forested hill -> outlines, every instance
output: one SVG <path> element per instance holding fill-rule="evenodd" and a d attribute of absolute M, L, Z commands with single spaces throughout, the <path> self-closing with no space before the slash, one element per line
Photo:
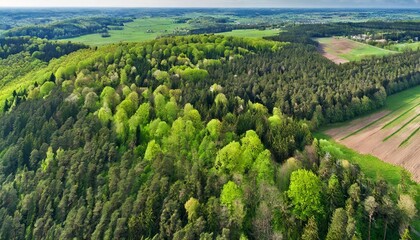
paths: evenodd
<path fill-rule="evenodd" d="M 5 102 L 0 121 L 0 239 L 270 239 L 378 239 L 382 238 L 395 239 L 408 234 L 408 226 L 416 214 L 415 189 L 406 175 L 397 189 L 383 180 L 374 181 L 365 177 L 358 167 L 343 159 L 335 159 L 329 152 L 338 150 L 324 142 L 313 139 L 310 129 L 324 122 L 340 121 L 381 106 L 386 95 L 419 83 L 419 52 L 412 52 L 345 65 L 337 66 L 322 58 L 313 48 L 301 45 L 209 35 L 167 38 L 144 43 L 111 45 L 97 49 L 84 49 L 56 60 L 14 80 L 26 84 L 12 93 L 8 87 L 0 96 Z"/>

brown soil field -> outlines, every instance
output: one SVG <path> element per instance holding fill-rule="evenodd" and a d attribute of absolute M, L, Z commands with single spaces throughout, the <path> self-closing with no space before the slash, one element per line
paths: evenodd
<path fill-rule="evenodd" d="M 322 55 L 337 64 L 345 63 L 349 62 L 349 61 L 345 59 L 338 56 L 338 54 L 344 54 L 348 53 L 353 49 L 357 47 L 357 43 L 341 38 L 332 38 L 330 43 L 320 43 L 318 49 Z M 330 53 L 332 52 L 327 49 L 333 49 L 336 54 Z"/>
<path fill-rule="evenodd" d="M 411 135 L 414 131 L 420 127 L 420 117 L 415 118 L 412 122 L 409 121 L 420 112 L 420 105 L 408 113 L 408 116 L 401 121 L 388 127 L 384 128 L 382 127 L 400 115 L 396 114 L 389 114 L 388 116 L 389 111 L 383 111 L 361 118 L 355 120 L 344 126 L 327 130 L 326 133 L 339 142 L 350 148 L 354 149 L 361 153 L 374 155 L 382 160 L 392 164 L 402 166 L 410 172 L 415 181 L 420 182 L 420 134 L 415 135 L 405 144 L 401 145 L 402 142 Z M 375 121 L 377 122 L 370 124 Z M 398 129 L 399 131 L 395 133 Z"/>

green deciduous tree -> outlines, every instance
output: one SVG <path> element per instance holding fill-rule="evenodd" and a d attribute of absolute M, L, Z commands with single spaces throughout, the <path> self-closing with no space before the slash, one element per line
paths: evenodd
<path fill-rule="evenodd" d="M 323 209 L 321 201 L 321 194 L 322 188 L 320 179 L 312 172 L 304 169 L 300 169 L 293 172 L 290 179 L 290 186 L 287 192 L 288 197 L 292 200 L 294 214 L 301 220 L 305 220 L 312 216 L 317 215 L 323 214 Z"/>

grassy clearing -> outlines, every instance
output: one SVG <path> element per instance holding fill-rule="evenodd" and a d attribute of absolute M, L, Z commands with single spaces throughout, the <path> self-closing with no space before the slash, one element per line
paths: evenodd
<path fill-rule="evenodd" d="M 93 46 L 96 46 L 114 43 L 125 42 L 139 42 L 143 41 L 152 40 L 160 36 L 171 33 L 175 30 L 187 28 L 188 24 L 178 24 L 173 22 L 173 19 L 169 18 L 140 18 L 142 19 L 137 19 L 130 23 L 126 23 L 123 30 L 110 30 L 109 32 L 111 36 L 105 38 L 100 35 L 102 34 L 91 34 L 78 37 L 74 38 L 64 39 L 61 41 L 67 41 L 78 42 Z"/>
<path fill-rule="evenodd" d="M 350 51 L 350 53 L 341 55 L 344 58 L 350 61 L 359 61 L 365 58 L 375 56 L 385 56 L 391 54 L 395 54 L 396 52 L 388 50 L 361 43 L 358 43 L 358 47 Z"/>
<path fill-rule="evenodd" d="M 415 42 L 413 43 L 403 43 L 391 45 L 389 48 L 391 50 L 403 52 L 403 51 L 412 50 L 419 50 L 420 48 L 420 42 Z"/>
<path fill-rule="evenodd" d="M 334 141 L 332 138 L 325 134 L 320 132 L 315 132 L 314 136 L 319 139 L 323 139 L 328 140 L 330 146 L 339 150 L 330 152 L 331 155 L 340 159 L 344 159 L 350 161 L 351 163 L 358 164 L 363 172 L 370 178 L 377 180 L 382 178 L 393 185 L 397 186 L 401 179 L 401 175 L 402 171 L 406 171 L 402 167 L 396 166 L 389 163 L 384 162 L 378 158 L 371 155 L 360 154 L 360 153 Z"/>
<path fill-rule="evenodd" d="M 321 44 L 321 48 L 326 54 L 349 61 L 359 61 L 365 58 L 376 56 L 383 56 L 397 53 L 397 52 L 376 47 L 366 44 L 358 42 L 345 38 L 330 37 L 328 38 L 320 38 L 314 39 Z"/>
<path fill-rule="evenodd" d="M 268 29 L 264 30 L 252 29 L 242 29 L 240 30 L 235 30 L 228 32 L 217 33 L 217 35 L 233 36 L 238 37 L 258 38 L 261 38 L 269 36 L 274 36 L 279 34 L 281 30 L 277 29 Z"/>

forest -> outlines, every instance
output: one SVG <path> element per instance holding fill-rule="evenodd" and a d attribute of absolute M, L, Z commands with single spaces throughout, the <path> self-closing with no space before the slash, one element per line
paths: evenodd
<path fill-rule="evenodd" d="M 36 58 L 40 66 L 29 69 L 27 74 L 13 81 L 26 81 L 28 86 L 6 95 L 0 120 L 0 239 L 332 239 L 410 239 L 410 225 L 417 216 L 418 185 L 411 181 L 409 174 L 403 174 L 398 185 L 394 186 L 381 179 L 368 179 L 359 167 L 346 160 L 334 157 L 335 147 L 313 137 L 311 131 L 325 123 L 342 121 L 379 108 L 388 95 L 419 84 L 420 52 L 410 52 L 336 66 L 318 54 L 315 47 L 297 43 L 207 35 L 162 38 L 144 43 L 123 43 L 94 48 L 70 44 L 60 52 L 61 58 L 45 61 L 49 52 L 40 59 Z M 16 38 L 12 41 L 27 41 L 28 48 L 18 49 L 10 41 L 3 44 L 8 61 L 19 61 L 19 56 L 36 57 L 43 47 L 32 52 L 31 39 Z M 54 42 L 42 42 L 46 46 Z"/>
<path fill-rule="evenodd" d="M 121 18 L 99 17 L 79 17 L 56 21 L 47 24 L 41 25 L 31 25 L 14 28 L 8 31 L 4 35 L 8 37 L 27 36 L 40 38 L 51 39 L 58 39 L 75 37 L 87 34 L 94 33 L 106 33 L 110 26 L 123 26 L 124 23 L 132 21 L 132 19 L 128 18 Z"/>

